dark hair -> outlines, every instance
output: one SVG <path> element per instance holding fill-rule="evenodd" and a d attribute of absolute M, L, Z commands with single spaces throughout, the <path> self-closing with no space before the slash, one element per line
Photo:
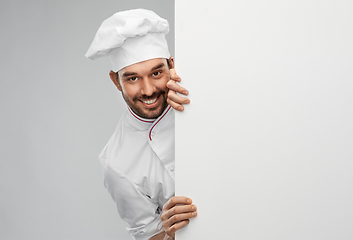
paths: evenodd
<path fill-rule="evenodd" d="M 166 59 L 167 61 L 168 68 L 170 69 L 171 67 L 169 59 Z"/>

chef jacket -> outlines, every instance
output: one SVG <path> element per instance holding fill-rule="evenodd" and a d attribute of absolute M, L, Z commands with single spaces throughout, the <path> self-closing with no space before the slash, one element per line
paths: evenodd
<path fill-rule="evenodd" d="M 156 119 L 145 119 L 138 116 L 128 107 L 121 119 L 114 133 L 101 153 L 99 157 L 102 167 L 104 179 L 104 184 L 117 206 L 118 211 L 122 219 L 128 223 L 127 230 L 132 237 L 137 240 L 146 240 L 159 233 L 164 231 L 161 219 L 163 205 L 175 194 L 174 171 L 175 146 L 174 142 L 175 136 L 174 126 L 175 122 L 174 117 L 174 111 L 169 105 L 162 114 Z"/>

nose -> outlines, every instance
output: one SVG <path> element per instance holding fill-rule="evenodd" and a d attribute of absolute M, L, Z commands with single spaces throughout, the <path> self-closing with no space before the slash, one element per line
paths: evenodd
<path fill-rule="evenodd" d="M 156 90 L 156 88 L 154 84 L 153 85 L 153 80 L 152 80 L 148 78 L 144 78 L 142 82 L 141 80 L 141 94 L 148 96 L 151 96 Z"/>

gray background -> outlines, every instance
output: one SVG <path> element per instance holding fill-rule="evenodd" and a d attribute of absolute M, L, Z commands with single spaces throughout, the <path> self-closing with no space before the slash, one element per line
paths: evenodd
<path fill-rule="evenodd" d="M 125 223 L 120 220 L 115 206 L 103 184 L 98 156 L 112 134 L 125 107 L 121 96 L 109 79 L 110 63 L 108 58 L 93 61 L 86 59 L 84 55 L 102 21 L 116 12 L 140 7 L 150 9 L 170 21 L 171 32 L 168 36 L 171 52 L 174 56 L 174 0 L 96 1 L 48 1 L 2 0 L 0 4 L 1 54 L 0 74 L 1 80 L 0 97 L 1 123 L 0 128 L 1 150 L 0 173 L 0 239 L 131 239 L 125 229 Z"/>

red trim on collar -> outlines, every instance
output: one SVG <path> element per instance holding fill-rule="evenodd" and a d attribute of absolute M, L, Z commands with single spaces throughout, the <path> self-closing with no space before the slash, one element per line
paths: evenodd
<path fill-rule="evenodd" d="M 168 108 L 162 116 L 155 122 L 151 128 L 149 134 L 149 138 L 151 142 L 152 140 L 151 134 L 153 129 L 158 123 L 169 111 L 171 107 L 170 105 Z"/>
<path fill-rule="evenodd" d="M 130 108 L 129 106 L 128 109 L 133 116 L 137 119 L 143 122 L 149 123 L 153 123 L 155 120 L 156 119 L 152 120 L 145 120 L 136 115 Z"/>

